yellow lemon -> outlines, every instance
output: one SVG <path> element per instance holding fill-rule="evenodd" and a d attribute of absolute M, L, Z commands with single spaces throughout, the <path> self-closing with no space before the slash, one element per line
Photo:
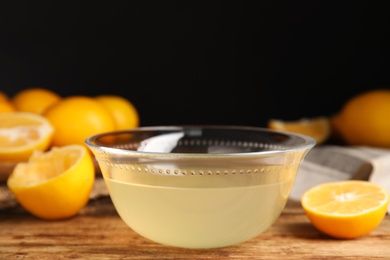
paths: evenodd
<path fill-rule="evenodd" d="M 382 187 L 369 181 L 348 180 L 346 181 L 340 181 L 321 184 L 314 187 L 305 192 L 301 198 L 301 202 L 306 214 L 313 225 L 322 232 L 330 236 L 341 239 L 353 239 L 367 234 L 376 228 L 381 222 L 386 214 L 390 197 L 388 191 Z"/>
<path fill-rule="evenodd" d="M 29 112 L 38 114 L 42 114 L 46 109 L 60 100 L 62 97 L 55 92 L 51 90 L 43 88 L 37 88 L 29 88 L 22 90 L 14 95 L 11 100 L 12 104 L 13 104 L 17 111 L 25 112 Z"/>
<path fill-rule="evenodd" d="M 115 120 L 109 111 L 98 101 L 92 97 L 84 96 L 69 96 L 71 97 L 66 97 L 47 109 L 43 114 L 48 121 L 52 124 L 55 129 L 52 142 L 52 146 L 61 146 L 73 144 L 78 144 L 85 145 L 84 140 L 88 137 L 102 132 L 106 132 L 116 130 Z"/>
<path fill-rule="evenodd" d="M 100 95 L 95 98 L 100 102 L 110 111 L 114 118 L 117 126 L 117 130 L 122 130 L 130 128 L 139 127 L 139 115 L 137 110 L 135 106 L 127 99 L 123 97 L 115 95 Z"/>
<path fill-rule="evenodd" d="M 3 102 L 10 102 L 9 96 L 4 92 L 2 91 L 0 91 L 0 103 Z"/>
<path fill-rule="evenodd" d="M 71 145 L 62 147 L 53 147 L 48 152 L 37 151 L 29 158 L 28 162 L 18 163 L 7 180 L 7 185 L 21 206 L 36 217 L 49 220 L 65 219 L 75 215 L 87 204 L 95 179 L 95 171 L 92 158 L 86 147 L 79 145 Z"/>
<path fill-rule="evenodd" d="M 346 102 L 340 112 L 332 117 L 331 123 L 335 133 L 348 145 L 364 145 L 387 148 L 390 148 L 390 89 L 375 89 L 373 90 L 367 91 L 352 97 Z"/>
<path fill-rule="evenodd" d="M 7 94 L 1 91 L 0 92 L 0 113 L 7 112 L 14 112 L 16 110 L 12 103 L 11 102 Z"/>
<path fill-rule="evenodd" d="M 13 105 L 9 102 L 4 102 L 0 101 L 0 113 L 9 112 L 14 112 L 16 111 Z"/>
<path fill-rule="evenodd" d="M 27 161 L 32 154 L 34 150 L 39 150 L 44 151 L 50 147 L 54 131 L 53 127 L 45 117 L 33 113 L 23 112 L 11 112 L 7 113 L 0 113 L 0 162 L 16 162 Z"/>

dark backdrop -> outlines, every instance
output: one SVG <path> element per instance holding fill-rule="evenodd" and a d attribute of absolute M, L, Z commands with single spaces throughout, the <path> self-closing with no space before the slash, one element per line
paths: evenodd
<path fill-rule="evenodd" d="M 142 125 L 203 124 L 224 124 L 264 126 L 270 117 L 288 120 L 336 113 L 349 97 L 370 88 L 389 88 L 389 19 L 388 9 L 378 1 L 163 1 L 0 1 L 0 90 L 11 96 L 19 90 L 34 86 L 40 86 L 54 90 L 63 96 L 79 94 L 85 95 L 118 94 L 129 98 L 139 110 Z"/>

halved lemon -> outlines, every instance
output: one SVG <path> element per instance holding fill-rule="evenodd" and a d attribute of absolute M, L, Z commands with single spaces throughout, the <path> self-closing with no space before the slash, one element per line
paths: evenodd
<path fill-rule="evenodd" d="M 7 113 L 0 113 L 0 162 L 18 162 L 27 161 L 32 154 L 34 150 L 39 150 L 43 151 L 49 148 L 51 144 L 54 128 L 45 117 L 33 113 L 23 112 L 9 112 Z"/>
<path fill-rule="evenodd" d="M 37 151 L 29 158 L 28 162 L 18 163 L 7 180 L 7 185 L 21 206 L 36 217 L 49 220 L 65 219 L 75 215 L 87 204 L 95 179 L 95 169 L 91 155 L 83 145 L 70 145 L 61 147 L 54 147 L 48 152 Z"/>
<path fill-rule="evenodd" d="M 390 198 L 388 191 L 383 187 L 368 181 L 358 180 L 345 180 L 320 184 L 310 189 L 303 194 L 301 200 L 302 206 L 308 218 L 315 227 L 322 232 L 332 237 L 342 239 L 353 239 L 368 234 L 380 224 L 386 214 Z"/>
<path fill-rule="evenodd" d="M 317 144 L 321 144 L 325 142 L 330 136 L 331 132 L 331 127 L 329 119 L 326 117 L 315 117 L 311 118 L 303 118 L 296 120 L 288 121 L 277 119 L 270 119 L 268 122 L 268 128 L 275 130 L 285 131 L 297 133 L 306 135 L 311 137 L 316 140 Z"/>

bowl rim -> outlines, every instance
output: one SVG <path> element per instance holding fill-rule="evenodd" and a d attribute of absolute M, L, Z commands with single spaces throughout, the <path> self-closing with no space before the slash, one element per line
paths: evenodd
<path fill-rule="evenodd" d="M 273 155 L 292 152 L 305 151 L 307 152 L 317 144 L 314 138 L 307 135 L 291 132 L 279 130 L 275 130 L 264 127 L 247 126 L 239 125 L 213 125 L 207 124 L 195 125 L 192 124 L 188 125 L 171 125 L 149 126 L 143 126 L 122 130 L 117 130 L 95 134 L 86 138 L 84 142 L 86 146 L 90 149 L 102 150 L 106 152 L 113 153 L 120 155 L 124 155 L 148 157 L 172 157 L 173 154 L 176 157 L 205 157 L 205 156 L 213 158 L 221 157 L 254 156 L 258 156 Z M 96 144 L 97 139 L 105 136 L 126 133 L 148 131 L 183 131 L 191 128 L 196 128 L 209 129 L 222 130 L 226 129 L 235 130 L 253 131 L 279 134 L 297 138 L 303 141 L 301 144 L 294 145 L 290 147 L 277 146 L 280 148 L 273 150 L 256 151 L 246 152 L 218 153 L 178 153 L 146 151 L 130 150 Z"/>

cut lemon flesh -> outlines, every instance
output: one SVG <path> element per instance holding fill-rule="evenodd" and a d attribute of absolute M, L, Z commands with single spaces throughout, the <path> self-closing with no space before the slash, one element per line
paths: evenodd
<path fill-rule="evenodd" d="M 85 206 L 89 199 L 89 196 L 92 189 L 95 177 L 95 170 L 92 158 L 87 149 L 81 145 L 71 145 L 60 147 L 54 147 L 48 152 L 37 151 L 29 158 L 28 162 L 17 164 L 7 181 L 7 185 L 15 197 L 22 207 L 32 214 L 40 218 L 49 220 L 68 218 L 78 213 L 81 208 Z"/>
<path fill-rule="evenodd" d="M 343 239 L 350 239 L 362 236 L 367 234 L 376 228 L 382 221 L 387 211 L 390 197 L 388 191 L 383 187 L 368 181 L 349 180 L 326 183 L 315 186 L 304 193 L 301 199 L 302 206 L 309 219 L 316 228 L 326 234 L 333 237 Z"/>
<path fill-rule="evenodd" d="M 315 139 L 318 144 L 324 143 L 329 137 L 331 132 L 331 128 L 329 120 L 327 117 L 317 117 L 313 118 L 303 118 L 298 120 L 292 121 L 287 121 L 276 119 L 270 119 L 268 122 L 268 128 L 275 130 L 285 131 L 297 133 L 306 135 L 311 137 Z"/>
<path fill-rule="evenodd" d="M 27 161 L 32 154 L 34 150 L 45 150 L 50 146 L 54 130 L 54 129 L 48 120 L 42 116 L 31 113 L 23 112 L 10 112 L 8 113 L 0 113 L 0 162 L 16 162 Z"/>

